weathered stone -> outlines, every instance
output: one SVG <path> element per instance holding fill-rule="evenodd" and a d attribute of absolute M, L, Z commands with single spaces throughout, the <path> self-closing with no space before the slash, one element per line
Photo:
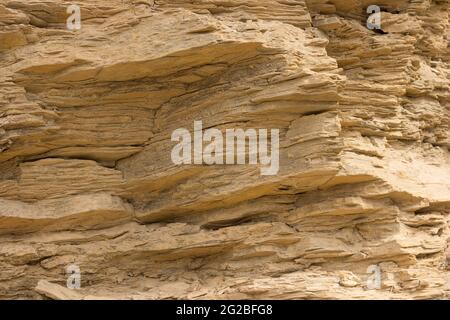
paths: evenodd
<path fill-rule="evenodd" d="M 450 176 L 450 47 L 448 40 L 450 5 L 447 1 L 257 0 L 197 0 L 113 1 L 81 0 L 81 30 L 66 29 L 69 2 L 53 0 L 0 0 L 0 298 L 105 299 L 438 299 L 450 298 L 449 250 Z M 280 129 L 280 169 L 274 176 L 261 176 L 259 165 L 176 165 L 171 161 L 172 132 L 201 120 L 204 128 Z M 380 30 L 368 30 L 366 7 L 375 4 L 382 8 Z M 81 272 L 81 289 L 66 289 L 66 266 L 77 265 Z M 380 268 L 381 287 L 371 288 L 368 280 L 374 267 Z"/>

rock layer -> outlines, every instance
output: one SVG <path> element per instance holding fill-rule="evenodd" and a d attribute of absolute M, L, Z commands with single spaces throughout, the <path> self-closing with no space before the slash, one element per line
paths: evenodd
<path fill-rule="evenodd" d="M 230 0 L 80 1 L 82 29 L 66 30 L 68 2 L 52 0 L 0 0 L 0 281 L 0 299 L 92 299 L 103 298 L 126 299 L 363 299 L 367 298 L 444 299 L 449 297 L 450 130 L 450 29 L 448 1 L 429 0 L 367 1 L 335 0 Z M 202 120 L 204 128 L 280 128 L 280 170 L 275 176 L 261 176 L 258 166 L 200 165 L 176 166 L 171 160 L 171 133 L 178 128 L 192 128 L 194 120 Z M 66 266 L 76 264 L 81 270 L 81 289 L 66 289 Z M 381 30 L 368 30 L 366 7 L 379 4 L 381 11 Z M 367 286 L 371 265 L 381 269 L 381 286 L 375 289 Z"/>

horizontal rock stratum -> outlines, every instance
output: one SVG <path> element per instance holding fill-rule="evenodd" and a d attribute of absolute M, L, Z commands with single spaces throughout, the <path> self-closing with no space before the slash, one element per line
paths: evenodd
<path fill-rule="evenodd" d="M 153 0 L 79 0 L 81 28 L 68 29 L 69 2 L 54 0 L 0 0 L 0 299 L 447 299 L 450 294 L 449 252 L 450 176 L 450 2 L 442 0 Z M 202 121 L 204 129 L 279 129 L 279 169 L 275 175 L 260 175 L 261 164 L 251 165 L 190 164 L 178 165 L 171 161 L 172 133 L 179 128 L 191 129 L 195 121 Z M 381 25 L 376 30 L 367 27 L 369 5 L 378 5 Z M 68 288 L 67 266 L 79 267 L 80 289 Z M 369 284 L 378 275 L 375 288 Z"/>

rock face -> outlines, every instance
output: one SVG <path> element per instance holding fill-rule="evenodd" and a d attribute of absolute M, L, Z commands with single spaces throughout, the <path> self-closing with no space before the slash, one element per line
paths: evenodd
<path fill-rule="evenodd" d="M 287 0 L 81 0 L 81 30 L 67 30 L 68 2 L 56 0 L 0 0 L 0 299 L 30 298 L 79 299 L 111 298 L 128 299 L 301 299 L 417 298 L 444 299 L 450 296 L 449 258 L 450 168 L 450 3 L 446 0 Z M 201 119 L 204 128 L 275 128 L 280 129 L 279 170 L 276 175 L 262 176 L 258 165 L 175 165 L 171 159 L 172 133 L 179 128 L 191 129 Z M 366 8 L 372 4 L 381 7 L 381 29 L 368 30 Z M 81 289 L 66 289 L 68 265 L 80 267 Z"/>

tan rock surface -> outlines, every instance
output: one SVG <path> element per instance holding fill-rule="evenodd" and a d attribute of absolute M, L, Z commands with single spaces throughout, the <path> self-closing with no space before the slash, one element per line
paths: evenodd
<path fill-rule="evenodd" d="M 433 0 L 358 1 L 346 0 L 151 0 L 80 0 L 82 28 L 71 32 L 66 26 L 68 2 L 56 0 L 0 0 L 0 299 L 205 299 L 446 299 L 450 297 L 449 249 L 450 233 L 450 2 Z M 275 176 L 261 176 L 258 166 L 202 165 L 176 166 L 171 160 L 171 133 L 178 128 L 192 128 L 194 120 L 203 120 L 203 128 L 280 128 L 280 170 Z M 78 265 L 81 272 L 81 289 L 66 289 L 66 266 Z M 366 29 L 367 6 L 381 6 L 381 30 Z M 381 269 L 381 286 L 375 289 L 367 287 L 371 265 Z"/>

